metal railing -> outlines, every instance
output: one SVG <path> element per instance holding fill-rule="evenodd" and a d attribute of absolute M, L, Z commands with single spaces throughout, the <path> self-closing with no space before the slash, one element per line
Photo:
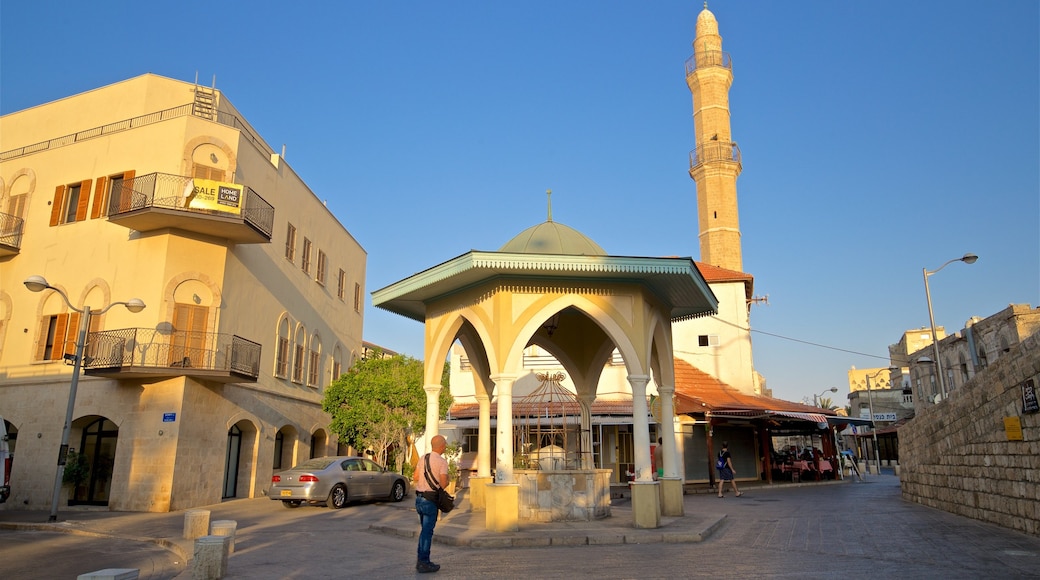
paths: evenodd
<path fill-rule="evenodd" d="M 237 336 L 228 334 L 181 331 L 166 332 L 148 328 L 128 328 L 106 331 L 90 332 L 82 366 L 86 369 L 106 369 L 127 367 L 197 369 L 232 372 L 255 379 L 259 376 L 261 345 Z"/>
<path fill-rule="evenodd" d="M 720 67 L 732 70 L 732 60 L 729 53 L 722 51 L 703 51 L 690 56 L 685 62 L 685 70 L 687 77 L 699 68 L 716 67 Z"/>
<path fill-rule="evenodd" d="M 0 153 L 0 160 L 4 161 L 38 152 L 69 145 L 86 140 L 183 116 L 194 116 L 212 121 L 211 115 L 196 111 L 194 102 L 183 105 L 116 122 L 41 142 L 10 150 Z M 253 146 L 266 155 L 274 154 L 274 150 L 255 134 L 238 116 L 217 110 L 216 122 L 239 130 Z"/>
<path fill-rule="evenodd" d="M 20 248 L 21 241 L 23 232 L 24 220 L 20 217 L 4 213 L 0 213 L 0 245 L 4 245 L 16 248 Z"/>
<path fill-rule="evenodd" d="M 741 155 L 740 150 L 735 142 L 715 141 L 711 141 L 698 147 L 690 152 L 690 165 L 691 169 L 708 162 L 715 161 L 720 161 L 741 163 Z"/>
<path fill-rule="evenodd" d="M 235 214 L 209 209 L 184 207 L 186 197 L 185 192 L 194 178 L 162 173 L 153 173 L 134 178 L 131 184 L 125 184 L 120 192 L 112 192 L 109 202 L 108 215 L 112 217 L 146 208 L 161 208 L 196 214 L 231 216 Z M 245 221 L 270 238 L 273 232 L 274 208 L 250 187 L 246 185 L 240 213 Z"/>

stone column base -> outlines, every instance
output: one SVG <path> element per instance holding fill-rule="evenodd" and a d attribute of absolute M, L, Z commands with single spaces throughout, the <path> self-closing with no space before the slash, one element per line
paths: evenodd
<path fill-rule="evenodd" d="M 637 482 L 631 483 L 632 499 L 632 509 L 635 528 L 651 529 L 660 527 L 661 517 L 660 493 L 657 482 Z"/>
<path fill-rule="evenodd" d="M 469 497 L 470 507 L 472 511 L 478 512 L 486 510 L 486 487 L 493 482 L 493 478 L 489 476 L 487 477 L 471 476 L 469 479 Z"/>
<path fill-rule="evenodd" d="M 662 516 L 684 516 L 683 488 L 682 480 L 678 478 L 659 478 L 661 510 Z"/>
<path fill-rule="evenodd" d="M 519 484 L 495 484 L 485 485 L 486 508 L 485 523 L 487 531 L 506 532 L 519 531 L 519 494 L 520 488 Z"/>

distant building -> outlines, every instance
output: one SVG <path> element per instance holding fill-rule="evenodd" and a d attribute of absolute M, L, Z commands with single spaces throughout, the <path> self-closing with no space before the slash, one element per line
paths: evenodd
<path fill-rule="evenodd" d="M 291 467 L 297 461 L 338 451 L 321 404 L 324 388 L 361 356 L 366 252 L 278 153 L 265 142 L 220 91 L 148 74 L 1 117 L 0 131 L 0 409 L 12 428 L 15 449 L 13 505 L 37 510 L 50 504 L 72 368 L 81 316 L 52 289 L 33 294 L 22 282 L 35 274 L 65 293 L 74 308 L 99 310 L 134 297 L 148 306 L 136 315 L 119 305 L 91 318 L 68 445 L 87 457 L 91 474 L 81 487 L 63 490 L 69 503 L 107 506 L 113 510 L 162 512 L 263 495 L 275 470 Z"/>

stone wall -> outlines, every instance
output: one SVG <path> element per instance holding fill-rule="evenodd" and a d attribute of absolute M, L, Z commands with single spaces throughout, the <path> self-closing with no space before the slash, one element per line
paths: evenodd
<path fill-rule="evenodd" d="M 1035 333 L 950 394 L 947 400 L 923 409 L 899 431 L 902 472 L 902 497 L 921 504 L 1040 536 L 1040 413 L 1023 414 L 1022 385 L 1030 377 L 1040 388 L 1040 333 Z M 1023 441 L 1008 441 L 1004 425 L 1004 417 L 1020 417 Z"/>

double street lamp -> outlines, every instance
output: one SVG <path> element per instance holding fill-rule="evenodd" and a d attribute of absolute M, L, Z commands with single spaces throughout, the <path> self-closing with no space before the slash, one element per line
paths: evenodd
<path fill-rule="evenodd" d="M 819 401 L 822 396 L 827 392 L 834 393 L 838 392 L 838 387 L 832 387 L 818 394 L 814 394 L 814 406 L 820 407 Z"/>
<path fill-rule="evenodd" d="M 93 311 L 89 305 L 84 305 L 83 309 L 76 308 L 63 291 L 50 285 L 43 276 L 34 275 L 24 280 L 24 284 L 31 292 L 40 292 L 47 289 L 52 290 L 59 295 L 70 309 L 81 314 L 80 328 L 78 330 L 73 370 L 65 419 L 57 463 L 57 467 L 52 497 L 51 511 L 48 521 L 53 522 L 57 521 L 58 504 L 64 469 L 66 462 L 71 425 L 87 335 L 90 325 L 91 316 L 104 314 L 114 305 L 123 305 L 132 313 L 141 312 L 146 306 L 142 300 L 135 298 L 125 302 L 114 302 L 99 310 Z"/>
<path fill-rule="evenodd" d="M 947 394 L 944 374 L 940 359 L 937 335 L 934 319 L 930 294 L 929 281 L 929 276 L 938 272 L 951 263 L 961 261 L 971 265 L 977 261 L 978 256 L 971 253 L 966 253 L 962 257 L 950 260 L 946 262 L 941 266 L 934 270 L 923 269 L 923 274 L 930 324 L 932 339 L 932 345 L 941 397 L 945 399 Z"/>

